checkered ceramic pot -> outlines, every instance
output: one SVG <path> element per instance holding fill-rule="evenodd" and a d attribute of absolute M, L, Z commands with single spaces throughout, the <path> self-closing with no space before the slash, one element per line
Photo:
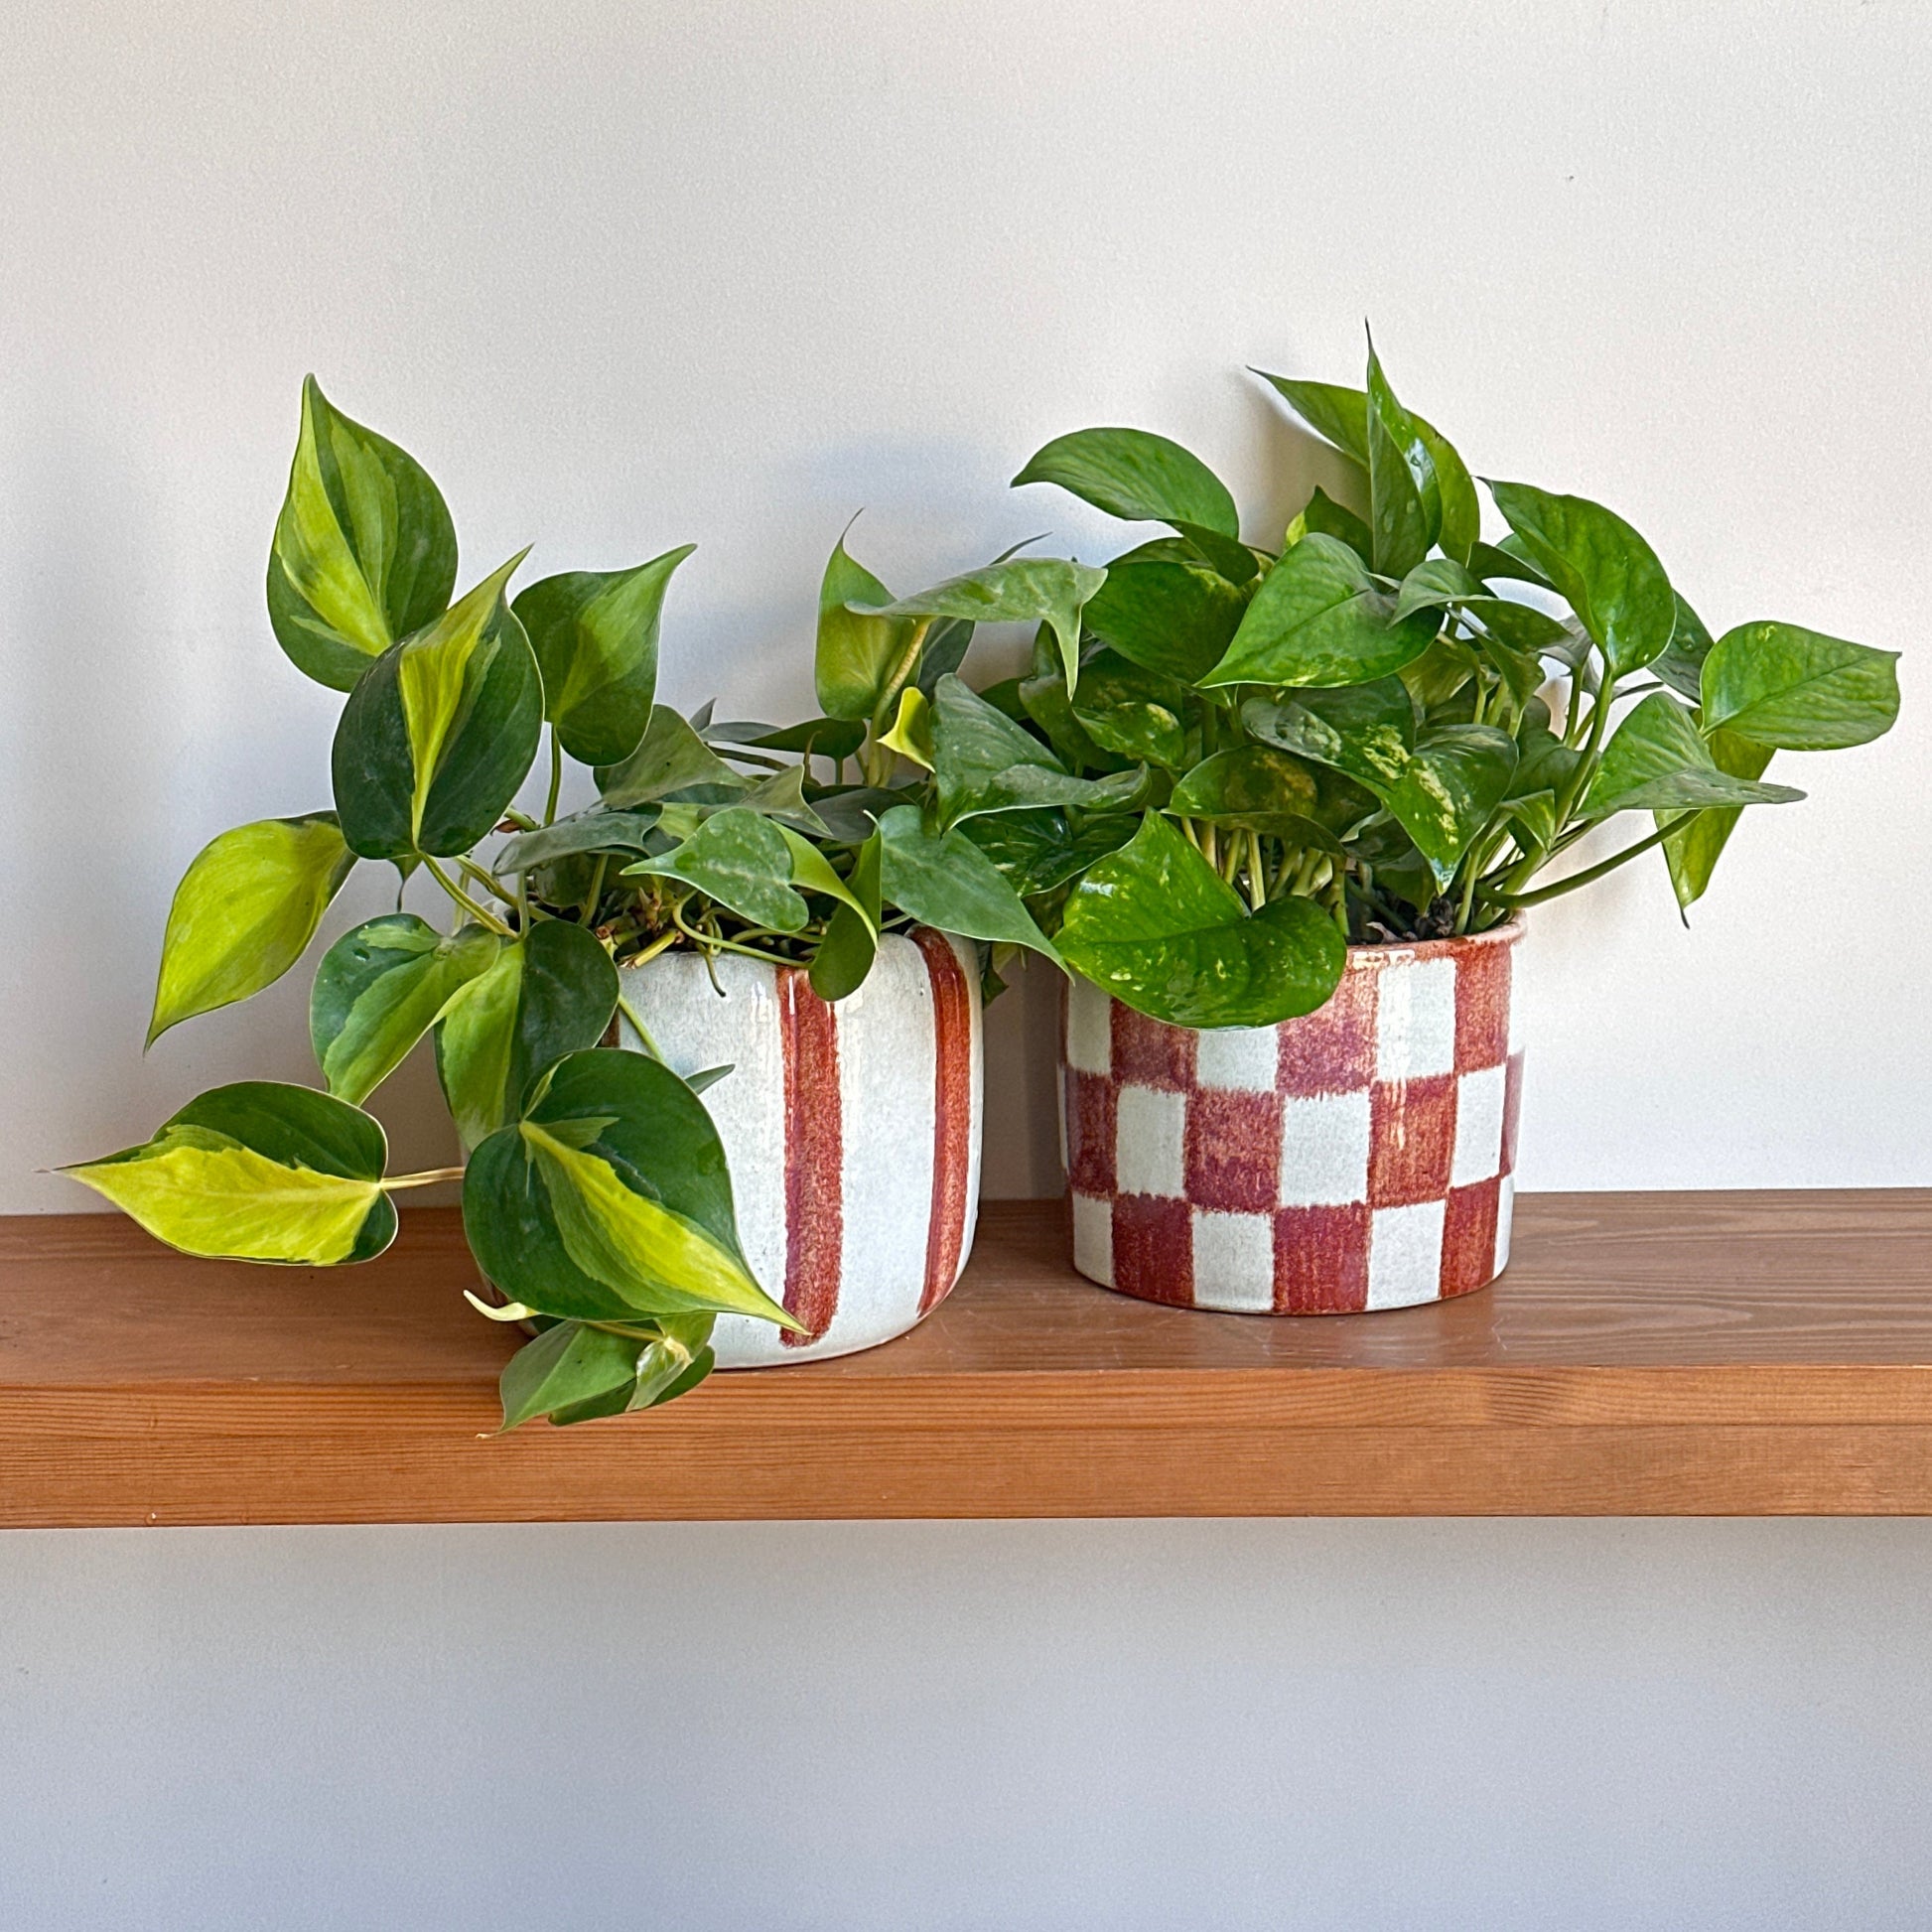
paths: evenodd
<path fill-rule="evenodd" d="M 1351 948 L 1337 992 L 1319 1012 L 1270 1028 L 1194 1032 L 1146 1019 L 1077 978 L 1068 989 L 1063 1034 L 1063 1120 L 1075 1269 L 1093 1281 L 1143 1299 L 1197 1309 L 1280 1314 L 1344 1312 L 1424 1304 L 1480 1289 L 1503 1271 L 1508 1251 L 1522 1060 L 1510 1027 L 1512 957 L 1521 928 L 1513 924 L 1479 936 L 1381 948 Z"/>
<path fill-rule="evenodd" d="M 923 929 L 913 936 L 886 935 L 865 985 L 835 1005 L 818 999 L 804 971 L 728 953 L 707 964 L 691 952 L 671 952 L 622 973 L 624 993 L 670 1064 L 682 1075 L 728 1064 L 733 1070 L 703 1092 L 729 1159 L 740 1239 L 755 1278 L 807 1325 L 802 1336 L 747 1316 L 720 1315 L 713 1340 L 721 1367 L 748 1367 L 839 1355 L 877 1345 L 908 1330 L 952 1289 L 971 1247 L 978 1194 L 982 1107 L 982 1040 L 979 973 L 972 946 Z M 623 1021 L 620 1040 L 635 1047 L 636 1033 Z"/>

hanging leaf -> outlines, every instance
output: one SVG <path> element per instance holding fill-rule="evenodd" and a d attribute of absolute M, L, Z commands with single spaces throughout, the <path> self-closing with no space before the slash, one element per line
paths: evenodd
<path fill-rule="evenodd" d="M 342 837 L 334 812 L 264 820 L 217 835 L 193 861 L 175 893 L 166 927 L 155 1001 L 147 1035 L 147 1045 L 179 1022 L 246 998 L 279 978 L 306 951 L 324 912 L 356 861 Z"/>
<path fill-rule="evenodd" d="M 1707 732 L 1724 730 L 1762 746 L 1803 751 L 1843 749 L 1867 743 L 1888 731 L 1898 714 L 1897 654 L 1831 637 L 1790 623 L 1754 622 L 1732 628 L 1712 647 L 1701 668 L 1702 724 Z"/>
<path fill-rule="evenodd" d="M 649 724 L 656 678 L 662 599 L 673 571 L 696 547 L 687 544 L 639 566 L 612 572 L 570 572 L 543 579 L 521 592 L 511 606 L 527 634 L 542 675 L 545 719 L 555 726 L 564 752 L 592 766 L 619 763 L 636 750 Z"/>
<path fill-rule="evenodd" d="M 493 828 L 529 770 L 541 732 L 542 683 L 529 642 L 502 594 L 521 554 L 473 589 L 444 616 L 376 660 L 351 693 L 337 730 L 333 759 L 336 800 L 346 843 L 361 856 L 401 860 L 417 855 L 450 856 L 467 852 Z"/>
<path fill-rule="evenodd" d="M 659 1060 L 625 1050 L 601 1048 L 571 1054 L 557 1063 L 522 1116 L 484 1141 L 468 1164 L 464 1193 L 465 1231 L 483 1274 L 504 1294 L 537 1313 L 608 1321 L 712 1311 L 748 1313 L 795 1329 L 801 1325 L 765 1295 L 751 1274 L 739 1243 L 725 1151 L 702 1101 Z"/>
<path fill-rule="evenodd" d="M 1630 809 L 1671 812 L 1708 807 L 1798 801 L 1805 794 L 1793 788 L 1741 778 L 1721 769 L 1687 709 L 1665 691 L 1646 695 L 1617 725 L 1579 810 L 1582 817 L 1595 818 Z"/>
<path fill-rule="evenodd" d="M 61 1170 L 99 1192 L 157 1238 L 193 1256 L 323 1266 L 366 1260 L 383 1251 L 395 1237 L 397 1216 L 382 1186 L 387 1148 L 380 1124 L 344 1101 L 301 1087 L 271 1082 L 242 1082 L 205 1092 L 171 1118 L 151 1141 L 101 1160 Z"/>
<path fill-rule="evenodd" d="M 1490 482 L 1490 492 L 1525 550 L 1569 604 L 1602 653 L 1614 679 L 1650 663 L 1667 649 L 1677 622 L 1676 598 L 1661 565 L 1645 540 L 1615 513 L 1583 497 L 1550 493 L 1526 484 Z"/>
<path fill-rule="evenodd" d="M 336 690 L 350 691 L 369 664 L 396 641 L 433 621 L 448 604 L 458 569 L 453 520 L 436 486 L 418 464 L 397 446 L 334 410 L 311 374 L 304 382 L 300 433 L 286 497 L 277 522 L 268 570 L 267 595 L 272 627 L 285 652 L 307 675 Z"/>
<path fill-rule="evenodd" d="M 847 897 L 834 912 L 810 966 L 810 984 L 821 999 L 833 1003 L 857 990 L 868 977 L 875 958 L 883 913 L 882 871 L 883 841 L 876 829 L 859 848 L 846 884 Z M 810 891 L 810 880 L 800 879 Z"/>
<path fill-rule="evenodd" d="M 468 925 L 455 935 L 442 934 L 414 913 L 400 912 L 367 920 L 344 935 L 325 954 L 313 986 L 310 1010 L 311 1040 L 330 1093 L 357 1105 L 402 1062 L 454 994 L 494 962 L 504 942 L 481 926 Z"/>
<path fill-rule="evenodd" d="M 1742 806 L 1705 808 L 1687 822 L 1679 824 L 1665 840 L 1663 848 L 1678 903 L 1686 908 L 1705 894 L 1719 859 L 1741 815 Z M 1708 734 L 1705 741 L 1718 769 L 1743 780 L 1759 779 L 1774 755 L 1773 750 L 1721 730 Z M 1664 812 L 1654 815 L 1659 828 L 1682 816 L 1678 813 Z"/>
<path fill-rule="evenodd" d="M 1059 437 L 1039 450 L 1013 480 L 1014 487 L 1034 483 L 1055 483 L 1106 513 L 1131 521 L 1165 521 L 1179 527 L 1193 525 L 1227 539 L 1238 539 L 1238 510 L 1228 489 L 1199 459 L 1170 439 L 1142 430 L 1098 427 Z"/>
<path fill-rule="evenodd" d="M 620 990 L 616 969 L 603 945 L 581 925 L 561 919 L 538 919 L 523 938 L 502 944 L 488 968 L 463 984 L 446 1004 L 434 1030 L 438 1077 L 464 1145 L 471 1148 L 515 1117 L 532 1082 L 562 1055 L 595 1045 L 611 1023 Z"/>
<path fill-rule="evenodd" d="M 1437 633 L 1439 618 L 1427 610 L 1396 622 L 1393 598 L 1379 587 L 1354 552 L 1337 539 L 1311 532 L 1285 554 L 1263 581 L 1222 660 L 1199 683 L 1205 688 L 1239 684 L 1337 686 L 1377 680 L 1423 654 Z"/>
<path fill-rule="evenodd" d="M 964 574 L 914 596 L 879 606 L 855 600 L 846 607 L 860 617 L 958 619 L 976 622 L 1001 621 L 1045 622 L 1056 637 L 1069 685 L 1076 680 L 1082 609 L 1106 581 L 1106 571 L 1056 559 L 1020 559 Z"/>
<path fill-rule="evenodd" d="M 967 938 L 1026 946 L 1059 963 L 1059 956 L 1001 873 L 960 830 L 950 830 L 937 837 L 925 831 L 917 807 L 907 805 L 889 810 L 879 820 L 881 892 L 885 902 L 893 903 L 918 923 Z"/>
<path fill-rule="evenodd" d="M 1068 897 L 1058 943 L 1069 965 L 1122 1002 L 1169 1024 L 1191 1027 L 1264 1026 L 1316 1009 L 1332 994 L 1345 961 L 1345 944 L 1333 917 L 1306 897 L 1279 897 L 1255 913 L 1165 817 L 1150 813 L 1130 844 L 1095 863 Z"/>
<path fill-rule="evenodd" d="M 1298 845 L 1316 845 L 1337 853 L 1342 848 L 1317 820 L 1319 789 L 1311 769 L 1292 757 L 1267 746 L 1245 745 L 1218 752 L 1189 770 L 1176 785 L 1167 807 L 1170 814 L 1259 831 Z"/>
<path fill-rule="evenodd" d="M 815 661 L 815 685 L 818 704 L 830 719 L 856 721 L 871 720 L 887 697 L 888 687 L 906 654 L 916 624 L 912 619 L 884 617 L 847 608 L 851 605 L 886 607 L 894 600 L 885 585 L 847 553 L 842 536 L 829 560 L 821 582 Z"/>

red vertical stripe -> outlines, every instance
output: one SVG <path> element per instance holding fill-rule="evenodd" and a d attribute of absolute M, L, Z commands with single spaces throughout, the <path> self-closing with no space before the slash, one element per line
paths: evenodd
<path fill-rule="evenodd" d="M 777 973 L 785 1093 L 785 1158 L 786 1263 L 783 1306 L 806 1325 L 807 1335 L 784 1331 L 784 1344 L 799 1347 L 823 1334 L 836 1311 L 842 1253 L 842 1127 L 836 1012 L 813 992 L 804 970 L 786 968 Z"/>
<path fill-rule="evenodd" d="M 935 1119 L 931 1195 L 924 1284 L 919 1308 L 922 1315 L 950 1291 L 960 1265 L 966 1215 L 972 1135 L 972 991 L 952 944 L 938 932 L 921 928 L 914 936 L 926 962 L 934 1010 Z"/>

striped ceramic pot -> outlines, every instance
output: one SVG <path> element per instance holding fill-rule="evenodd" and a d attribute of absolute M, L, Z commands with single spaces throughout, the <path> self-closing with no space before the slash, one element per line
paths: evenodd
<path fill-rule="evenodd" d="M 1063 1032 L 1063 1119 L 1075 1268 L 1090 1279 L 1136 1297 L 1184 1307 L 1256 1313 L 1335 1313 L 1411 1306 L 1464 1294 L 1490 1283 L 1507 1263 L 1522 1061 L 1510 1028 L 1512 961 L 1521 928 L 1515 923 L 1478 936 L 1350 951 L 1336 994 L 1318 1012 L 1269 1028 L 1194 1032 L 1149 1020 L 1077 978 L 1068 991 Z"/>
<path fill-rule="evenodd" d="M 954 1285 L 972 1243 L 978 1192 L 982 1107 L 982 1038 L 978 968 L 970 944 L 922 930 L 883 937 L 872 972 L 858 991 L 832 1006 L 817 998 L 804 971 L 726 953 L 707 964 L 691 952 L 672 952 L 622 972 L 624 994 L 670 1065 L 682 1075 L 727 1064 L 734 1070 L 703 1091 L 730 1163 L 738 1227 L 751 1272 L 806 1325 L 801 1336 L 748 1316 L 720 1315 L 713 1338 L 720 1367 L 750 1367 L 839 1355 L 881 1344 L 910 1329 Z M 621 1043 L 636 1046 L 634 1030 L 621 1020 Z"/>

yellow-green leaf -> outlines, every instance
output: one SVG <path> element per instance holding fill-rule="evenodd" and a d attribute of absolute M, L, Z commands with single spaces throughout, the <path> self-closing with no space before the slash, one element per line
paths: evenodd
<path fill-rule="evenodd" d="M 176 892 L 168 919 L 148 1043 L 183 1020 L 246 998 L 280 977 L 304 952 L 327 907 L 354 863 L 332 812 L 262 821 L 232 829 L 210 842 L 193 861 Z"/>

